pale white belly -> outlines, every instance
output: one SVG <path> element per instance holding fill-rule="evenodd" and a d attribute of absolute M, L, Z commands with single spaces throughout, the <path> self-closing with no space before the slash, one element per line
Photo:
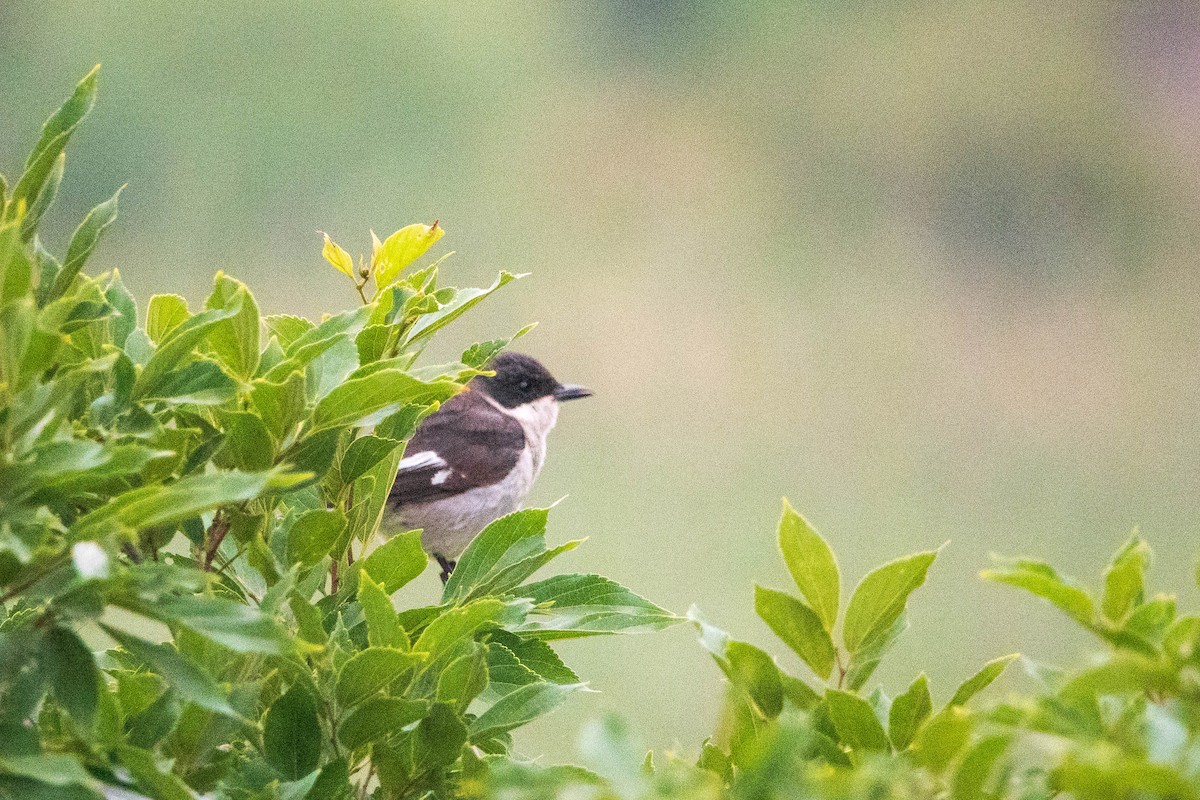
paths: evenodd
<path fill-rule="evenodd" d="M 535 480 L 542 458 L 528 447 L 513 470 L 501 481 L 490 486 L 472 489 L 455 496 L 422 503 L 409 504 L 390 512 L 386 524 L 393 530 L 422 529 L 422 544 L 427 552 L 455 560 L 478 533 L 494 520 L 519 509 Z"/>

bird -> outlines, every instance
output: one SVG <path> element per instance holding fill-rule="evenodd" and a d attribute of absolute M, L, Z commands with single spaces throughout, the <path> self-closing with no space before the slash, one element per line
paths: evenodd
<path fill-rule="evenodd" d="M 488 373 L 473 377 L 462 392 L 452 397 L 422 421 L 408 442 L 387 502 L 391 526 L 406 530 L 420 529 L 423 549 L 440 564 L 443 584 L 448 580 L 459 557 L 473 538 L 491 522 L 520 508 L 545 462 L 547 435 L 556 424 L 560 403 L 593 395 L 585 386 L 561 383 L 536 358 L 513 351 L 502 351 L 487 364 Z"/>

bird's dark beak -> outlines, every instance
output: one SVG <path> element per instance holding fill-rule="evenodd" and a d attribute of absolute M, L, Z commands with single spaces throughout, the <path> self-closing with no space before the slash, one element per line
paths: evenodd
<path fill-rule="evenodd" d="M 577 385 L 559 385 L 554 392 L 554 396 L 559 402 L 592 396 L 593 392 L 589 389 L 583 386 Z"/>

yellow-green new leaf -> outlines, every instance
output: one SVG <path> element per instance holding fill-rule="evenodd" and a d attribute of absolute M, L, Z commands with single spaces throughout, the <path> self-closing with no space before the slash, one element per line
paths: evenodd
<path fill-rule="evenodd" d="M 373 268 L 377 287 L 381 290 L 392 284 L 405 268 L 422 255 L 444 235 L 444 229 L 435 221 L 433 225 L 415 224 L 407 226 L 389 236 L 377 251 L 373 260 Z"/>
<path fill-rule="evenodd" d="M 322 232 L 324 239 L 322 254 L 326 261 L 341 272 L 353 278 L 354 274 L 354 266 L 353 259 L 349 253 L 333 241 L 327 233 Z"/>
<path fill-rule="evenodd" d="M 1105 617 L 1115 623 L 1121 622 L 1144 598 L 1144 577 L 1150 562 L 1150 549 L 1148 544 L 1138 536 L 1134 534 L 1115 555 L 1104 573 L 1105 585 L 1102 601 L 1102 610 Z"/>
<path fill-rule="evenodd" d="M 827 680 L 831 673 L 835 657 L 834 645 L 828 632 L 815 612 L 797 599 L 785 593 L 762 587 L 755 586 L 755 608 L 757 613 L 779 638 L 789 647 L 823 680 Z"/>
<path fill-rule="evenodd" d="M 928 551 L 895 560 L 869 573 L 857 586 L 847 608 L 843 632 L 844 645 L 852 653 L 871 644 L 874 638 L 888 630 L 904 612 L 909 595 L 924 583 L 928 569 L 937 556 L 937 551 Z"/>
<path fill-rule="evenodd" d="M 887 736 L 870 703 L 856 694 L 830 688 L 826 693 L 830 718 L 841 742 L 855 750 L 885 752 L 890 749 Z"/>
<path fill-rule="evenodd" d="M 948 705 L 963 705 L 976 694 L 984 689 L 997 679 L 1012 661 L 1019 657 L 1019 652 L 991 660 L 974 675 L 962 684 L 956 691 Z"/>
<path fill-rule="evenodd" d="M 831 631 L 836 621 L 839 606 L 840 576 L 835 556 L 825 541 L 803 517 L 797 513 L 785 497 L 783 501 L 783 510 L 778 529 L 778 542 L 786 564 L 797 586 L 822 621 L 826 631 Z"/>

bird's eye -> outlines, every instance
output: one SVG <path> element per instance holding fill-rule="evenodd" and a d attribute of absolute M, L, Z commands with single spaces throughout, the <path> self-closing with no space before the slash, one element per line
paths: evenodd
<path fill-rule="evenodd" d="M 522 380 L 518 385 L 521 390 L 528 390 L 530 387 L 530 381 L 526 380 Z"/>

